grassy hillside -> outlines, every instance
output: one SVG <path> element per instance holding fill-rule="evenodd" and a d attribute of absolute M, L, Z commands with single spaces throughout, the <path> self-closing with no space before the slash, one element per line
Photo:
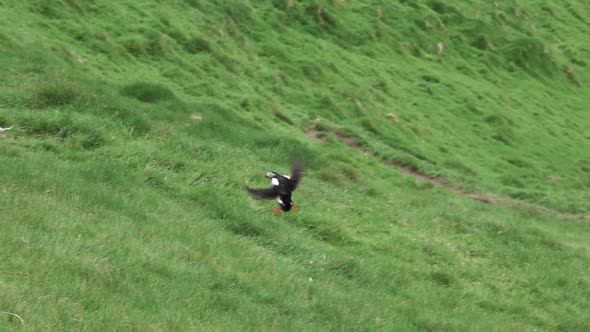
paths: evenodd
<path fill-rule="evenodd" d="M 590 162 L 589 105 L 590 5 L 568 0 L 546 4 L 535 1 L 472 1 L 450 5 L 442 1 L 242 1 L 59 1 L 4 1 L 0 13 L 0 127 L 13 127 L 0 135 L 0 328 L 33 330 L 183 330 L 190 329 L 241 330 L 588 330 L 590 326 L 590 244 Z M 288 171 L 291 156 L 298 156 L 306 162 L 307 175 L 294 197 L 300 210 L 274 218 L 274 202 L 252 201 L 243 187 L 267 187 L 266 170 Z"/>

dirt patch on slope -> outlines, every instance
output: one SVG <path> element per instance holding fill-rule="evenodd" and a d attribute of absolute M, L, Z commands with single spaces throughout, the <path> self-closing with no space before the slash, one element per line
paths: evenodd
<path fill-rule="evenodd" d="M 306 130 L 305 135 L 312 140 L 319 142 L 325 143 L 326 141 L 318 135 L 319 135 L 319 131 L 318 131 L 315 129 L 311 129 L 307 131 Z"/>
<path fill-rule="evenodd" d="M 473 194 L 463 189 L 454 187 L 442 178 L 429 176 L 421 173 L 413 169 L 401 165 L 395 161 L 387 160 L 382 163 L 399 169 L 404 174 L 412 177 L 421 182 L 431 183 L 432 184 L 450 191 L 458 195 L 487 204 L 497 204 L 499 199 L 488 196 Z M 367 156 L 372 154 L 352 138 L 344 136 L 341 134 L 332 132 L 332 135 L 339 141 Z M 305 132 L 306 136 L 315 141 L 324 143 L 327 141 L 319 136 L 320 132 L 315 129 L 312 129 Z"/>
<path fill-rule="evenodd" d="M 333 134 L 337 140 L 347 145 L 352 148 L 357 150 L 363 153 L 364 154 L 368 153 L 367 152 L 360 144 L 353 139 L 349 137 L 344 136 L 338 133 L 333 133 Z"/>
<path fill-rule="evenodd" d="M 426 182 L 445 189 L 463 197 L 484 203 L 493 205 L 500 204 L 521 212 L 529 214 L 536 214 L 544 216 L 574 222 L 583 222 L 590 221 L 590 216 L 583 214 L 570 214 L 557 211 L 541 206 L 519 201 L 513 201 L 500 198 L 483 195 L 474 194 L 462 188 L 457 188 L 442 178 L 429 176 L 391 160 L 380 160 L 386 165 L 397 168 L 404 174 L 412 177 L 422 182 Z M 333 135 L 337 140 L 358 151 L 365 156 L 370 156 L 380 159 L 372 154 L 353 139 L 334 132 L 322 132 L 312 128 L 304 133 L 312 140 L 322 143 L 327 143 L 326 139 L 322 137 L 324 133 Z M 551 180 L 558 181 L 561 179 L 557 177 Z"/>
<path fill-rule="evenodd" d="M 490 204 L 498 204 L 498 199 L 489 196 L 481 195 L 474 194 L 470 193 L 464 189 L 454 187 L 449 183 L 442 178 L 436 177 L 428 176 L 410 168 L 402 166 L 393 161 L 383 161 L 388 165 L 395 167 L 401 170 L 401 172 L 418 180 L 422 182 L 426 182 L 431 183 L 436 186 L 446 189 L 458 195 L 472 199 L 483 203 Z"/>

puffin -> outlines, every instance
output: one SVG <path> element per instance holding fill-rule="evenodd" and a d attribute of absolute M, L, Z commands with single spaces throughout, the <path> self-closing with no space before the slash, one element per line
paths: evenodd
<path fill-rule="evenodd" d="M 265 173 L 265 177 L 271 180 L 271 188 L 265 189 L 258 189 L 246 188 L 249 193 L 254 199 L 265 200 L 277 199 L 279 206 L 275 209 L 273 214 L 276 216 L 280 215 L 281 210 L 285 212 L 292 211 L 296 211 L 296 206 L 292 199 L 292 193 L 299 185 L 302 177 L 304 168 L 302 162 L 297 160 L 292 163 L 292 168 L 291 175 L 282 175 L 273 171 L 269 171 Z"/>

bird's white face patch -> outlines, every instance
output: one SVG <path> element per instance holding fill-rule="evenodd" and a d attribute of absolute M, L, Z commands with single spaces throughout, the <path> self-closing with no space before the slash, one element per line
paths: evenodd
<path fill-rule="evenodd" d="M 278 186 L 279 184 L 279 180 L 276 178 L 272 178 L 271 182 L 273 186 Z"/>

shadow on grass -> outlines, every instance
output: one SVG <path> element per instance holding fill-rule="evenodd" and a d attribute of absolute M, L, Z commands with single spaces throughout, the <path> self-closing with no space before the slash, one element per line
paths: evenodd
<path fill-rule="evenodd" d="M 166 87 L 156 83 L 139 82 L 132 84 L 125 87 L 121 90 L 121 94 L 128 97 L 134 98 L 142 102 L 147 103 L 156 103 L 160 101 L 173 99 L 176 97 L 171 90 Z"/>

